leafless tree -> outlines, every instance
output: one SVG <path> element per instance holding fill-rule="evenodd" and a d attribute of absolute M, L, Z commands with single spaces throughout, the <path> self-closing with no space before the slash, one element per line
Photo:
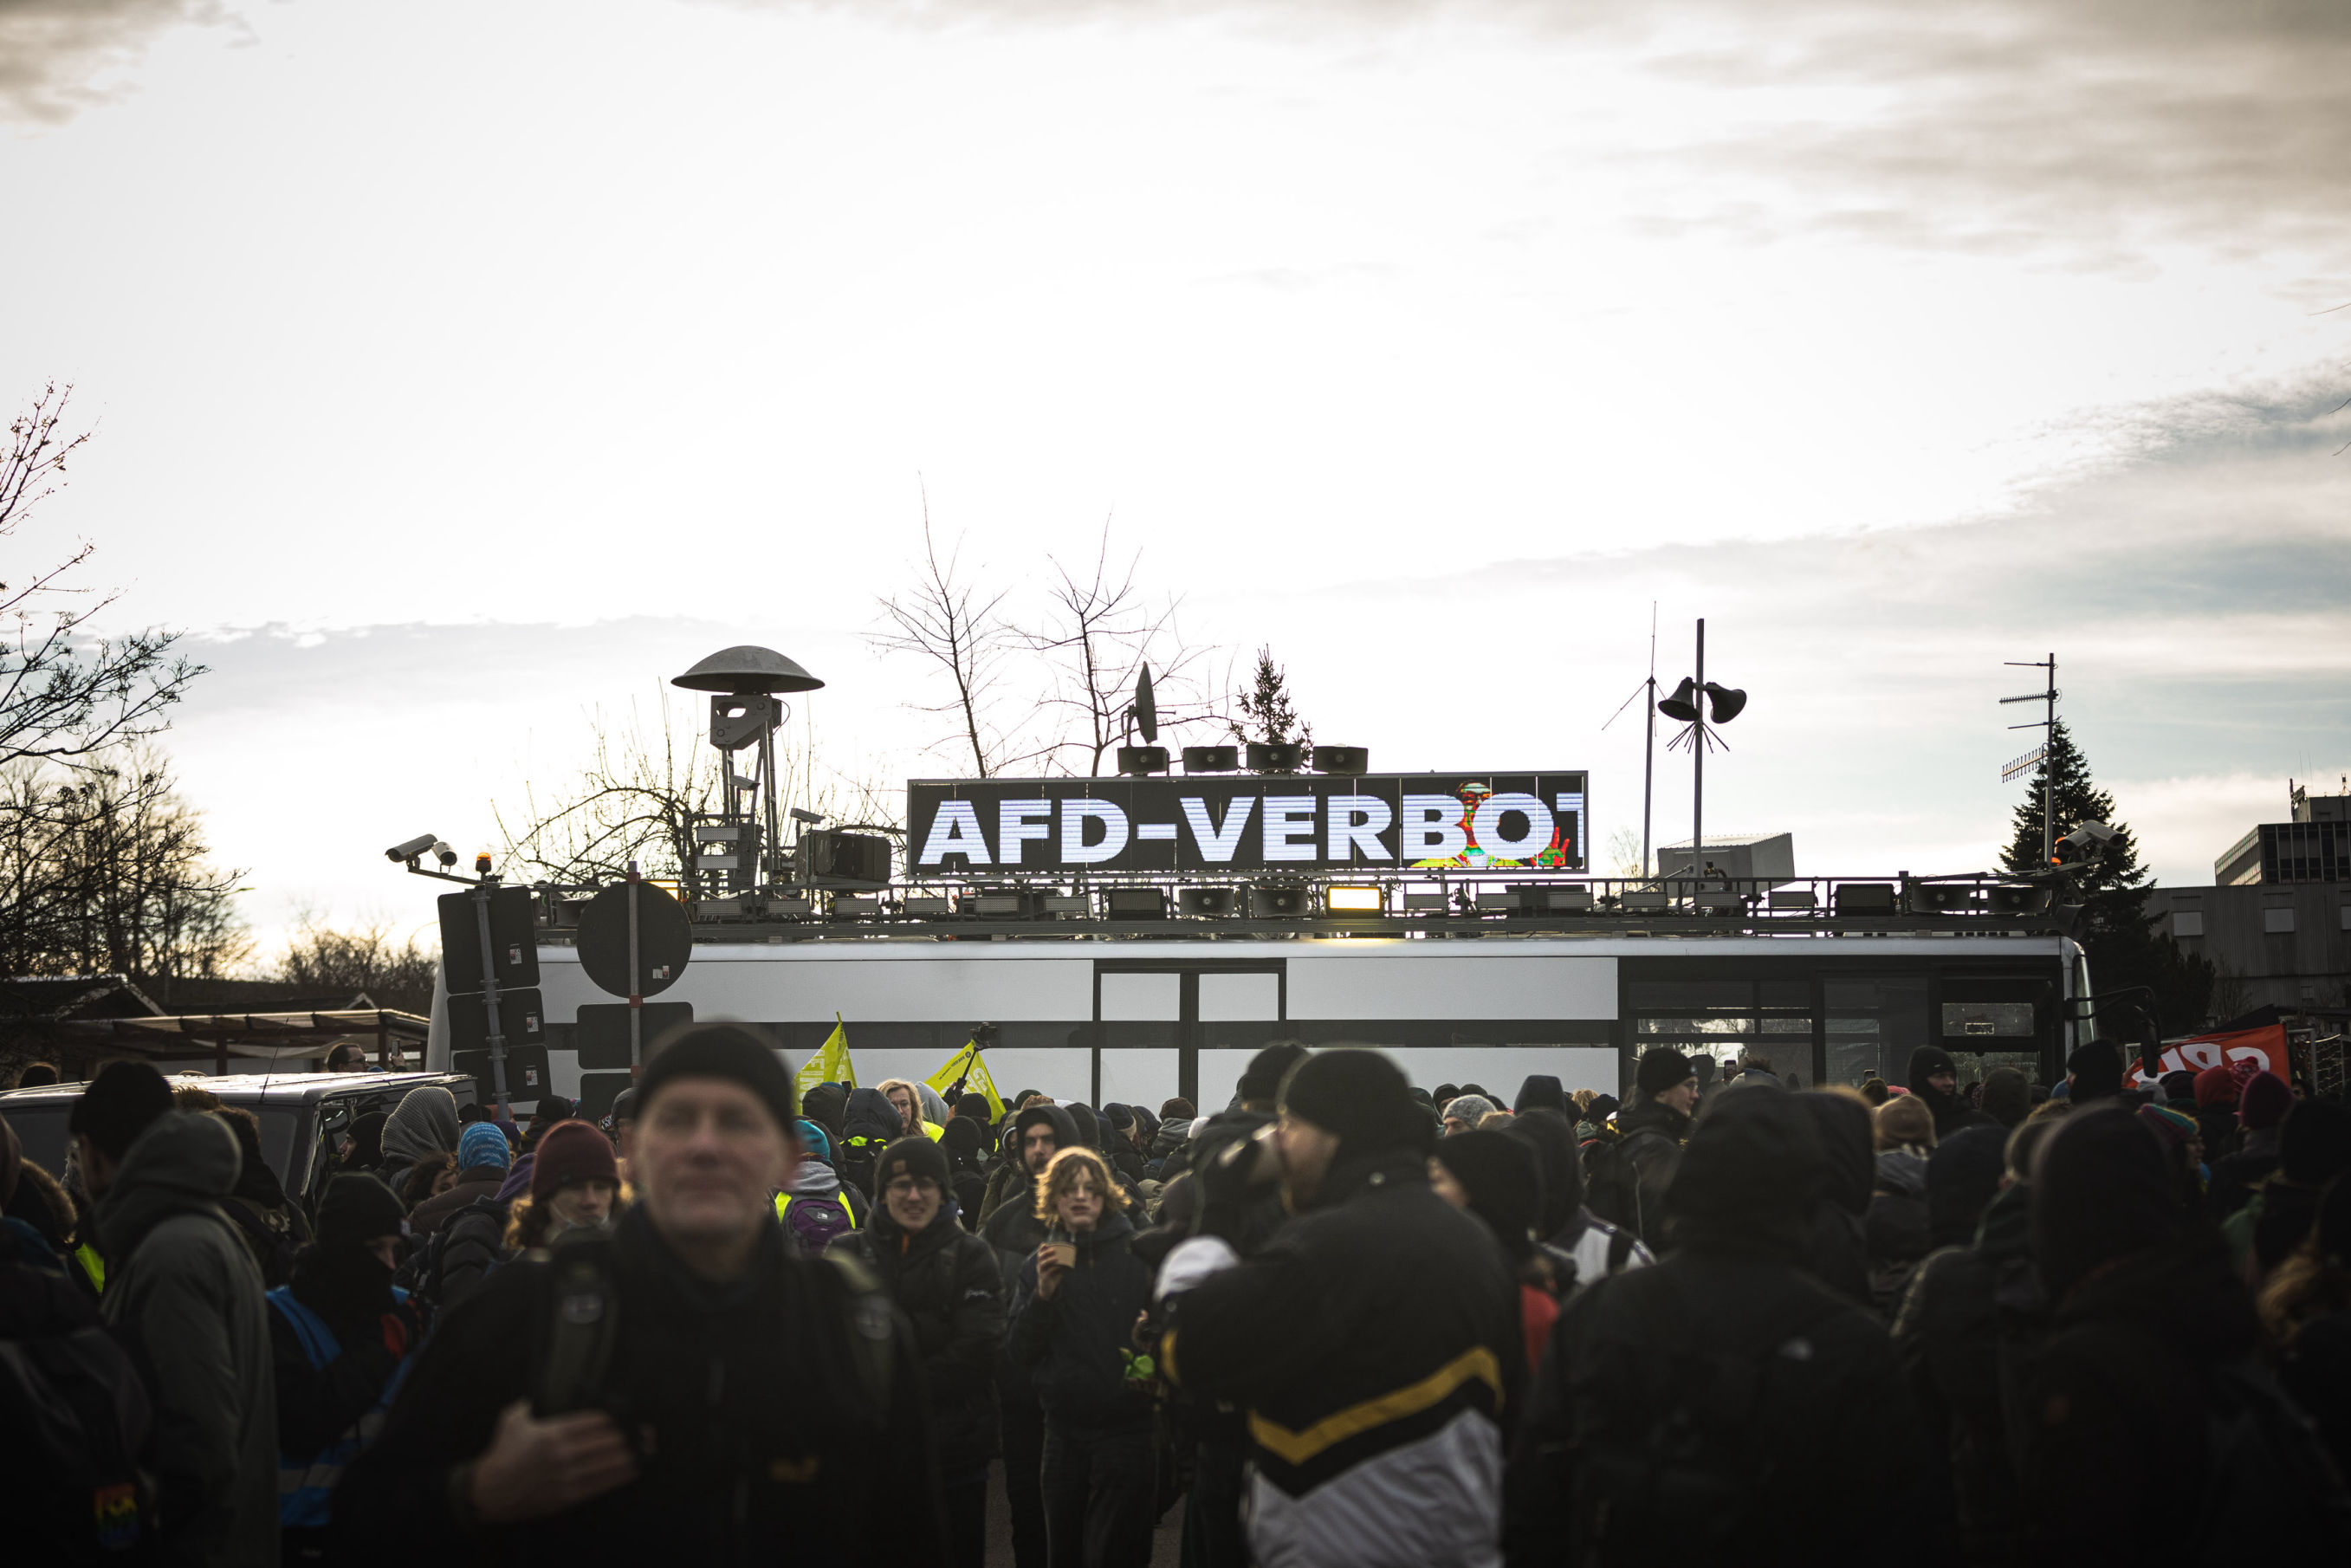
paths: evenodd
<path fill-rule="evenodd" d="M 328 927 L 313 910 L 302 909 L 275 977 L 319 995 L 366 992 L 379 1006 L 423 1014 L 430 1011 L 438 953 L 419 945 L 413 937 L 395 942 L 389 924 L 381 920 L 351 930 Z"/>
<path fill-rule="evenodd" d="M 894 630 L 874 634 L 870 642 L 883 653 L 911 653 L 930 664 L 946 681 L 951 695 L 941 702 L 908 705 L 919 712 L 950 716 L 958 735 L 942 748 L 958 752 L 967 750 L 977 776 L 985 779 L 1047 754 L 1050 748 L 1029 743 L 1025 720 L 1002 723 L 1005 660 L 1022 646 L 1022 638 L 1000 614 L 1009 590 L 976 588 L 962 570 L 960 542 L 942 559 L 924 494 L 923 554 L 918 580 L 904 594 L 881 599 L 881 609 Z"/>
<path fill-rule="evenodd" d="M 83 767 L 113 747 L 166 728 L 165 713 L 203 667 L 170 654 L 177 634 L 154 628 L 111 637 L 93 635 L 89 622 L 114 603 L 117 596 L 72 586 L 68 579 L 94 552 L 85 541 L 60 562 L 46 569 L 9 570 L 0 586 L 0 765 L 33 759 Z M 89 437 L 60 430 L 72 389 L 51 384 L 9 424 L 5 450 L 0 450 L 0 538 L 11 538 L 38 504 L 64 484 L 68 460 Z"/>
<path fill-rule="evenodd" d="M 1121 568 L 1113 561 L 1110 526 L 1105 522 L 1092 565 L 1075 573 L 1056 558 L 1050 558 L 1056 580 L 1049 591 L 1045 629 L 1022 634 L 1024 644 L 1048 660 L 1053 684 L 1045 706 L 1061 715 L 1066 727 L 1054 749 L 1069 772 L 1100 777 L 1105 755 L 1121 743 L 1140 673 L 1150 666 L 1159 727 L 1169 730 L 1197 723 L 1226 724 L 1213 688 L 1201 679 L 1211 651 L 1186 644 L 1180 632 L 1174 597 L 1154 601 L 1136 583 L 1140 549 Z"/>
<path fill-rule="evenodd" d="M 162 755 L 144 745 L 114 748 L 103 761 L 85 758 L 76 768 L 24 759 L 0 768 L 0 973 L 25 975 L 127 974 L 143 982 L 166 1006 L 177 979 L 217 977 L 248 959 L 253 947 L 232 901 L 242 873 L 213 866 L 200 813 L 180 798 Z"/>
<path fill-rule="evenodd" d="M 518 805 L 491 808 L 503 846 L 499 861 L 510 881 L 531 880 L 574 887 L 601 886 L 621 879 L 633 859 L 647 876 L 685 881 L 694 863 L 694 826 L 716 815 L 723 802 L 723 774 L 728 759 L 702 742 L 694 716 L 674 706 L 666 691 L 657 691 L 658 733 L 651 732 L 633 706 L 628 724 L 617 732 L 594 720 L 590 760 L 570 785 L 547 800 L 527 783 Z M 804 715 L 787 724 L 777 747 L 777 771 L 784 802 L 820 812 L 839 827 L 898 835 L 897 812 L 885 790 L 869 781 L 820 765 L 810 721 Z"/>

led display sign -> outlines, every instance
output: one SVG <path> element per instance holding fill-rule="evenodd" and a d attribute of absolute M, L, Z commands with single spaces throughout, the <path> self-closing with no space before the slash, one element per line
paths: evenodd
<path fill-rule="evenodd" d="M 907 874 L 914 879 L 1196 872 L 1284 872 L 1306 874 L 1376 869 L 1586 871 L 1586 774 L 1563 771 L 1336 777 L 1314 775 L 911 781 L 908 786 Z"/>

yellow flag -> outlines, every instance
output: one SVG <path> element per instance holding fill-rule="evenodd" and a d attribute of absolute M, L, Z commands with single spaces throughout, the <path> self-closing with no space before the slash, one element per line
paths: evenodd
<path fill-rule="evenodd" d="M 990 1104 L 991 1120 L 1000 1120 L 1006 1108 L 975 1040 L 957 1051 L 925 1081 L 926 1085 L 946 1096 L 958 1079 L 963 1080 L 962 1092 L 983 1095 Z"/>
<path fill-rule="evenodd" d="M 836 1028 L 815 1054 L 800 1067 L 795 1076 L 795 1097 L 804 1096 L 809 1090 L 822 1082 L 836 1082 L 851 1089 L 857 1087 L 841 1017 L 836 1012 Z"/>

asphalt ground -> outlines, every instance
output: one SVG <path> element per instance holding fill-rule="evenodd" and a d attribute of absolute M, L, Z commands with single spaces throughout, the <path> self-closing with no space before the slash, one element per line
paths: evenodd
<path fill-rule="evenodd" d="M 987 1510 L 987 1568 L 1016 1568 L 1004 1489 L 1001 1459 L 991 1465 Z M 1151 1568 L 1178 1568 L 1184 1505 L 1180 1500 L 1165 1515 L 1155 1535 Z"/>

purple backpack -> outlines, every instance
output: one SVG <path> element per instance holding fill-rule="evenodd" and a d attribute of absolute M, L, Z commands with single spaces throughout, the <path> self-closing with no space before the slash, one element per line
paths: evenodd
<path fill-rule="evenodd" d="M 819 1196 L 778 1195 L 776 1200 L 778 1215 L 799 1256 L 810 1259 L 821 1256 L 833 1240 L 858 1228 L 857 1220 L 841 1193 Z"/>

